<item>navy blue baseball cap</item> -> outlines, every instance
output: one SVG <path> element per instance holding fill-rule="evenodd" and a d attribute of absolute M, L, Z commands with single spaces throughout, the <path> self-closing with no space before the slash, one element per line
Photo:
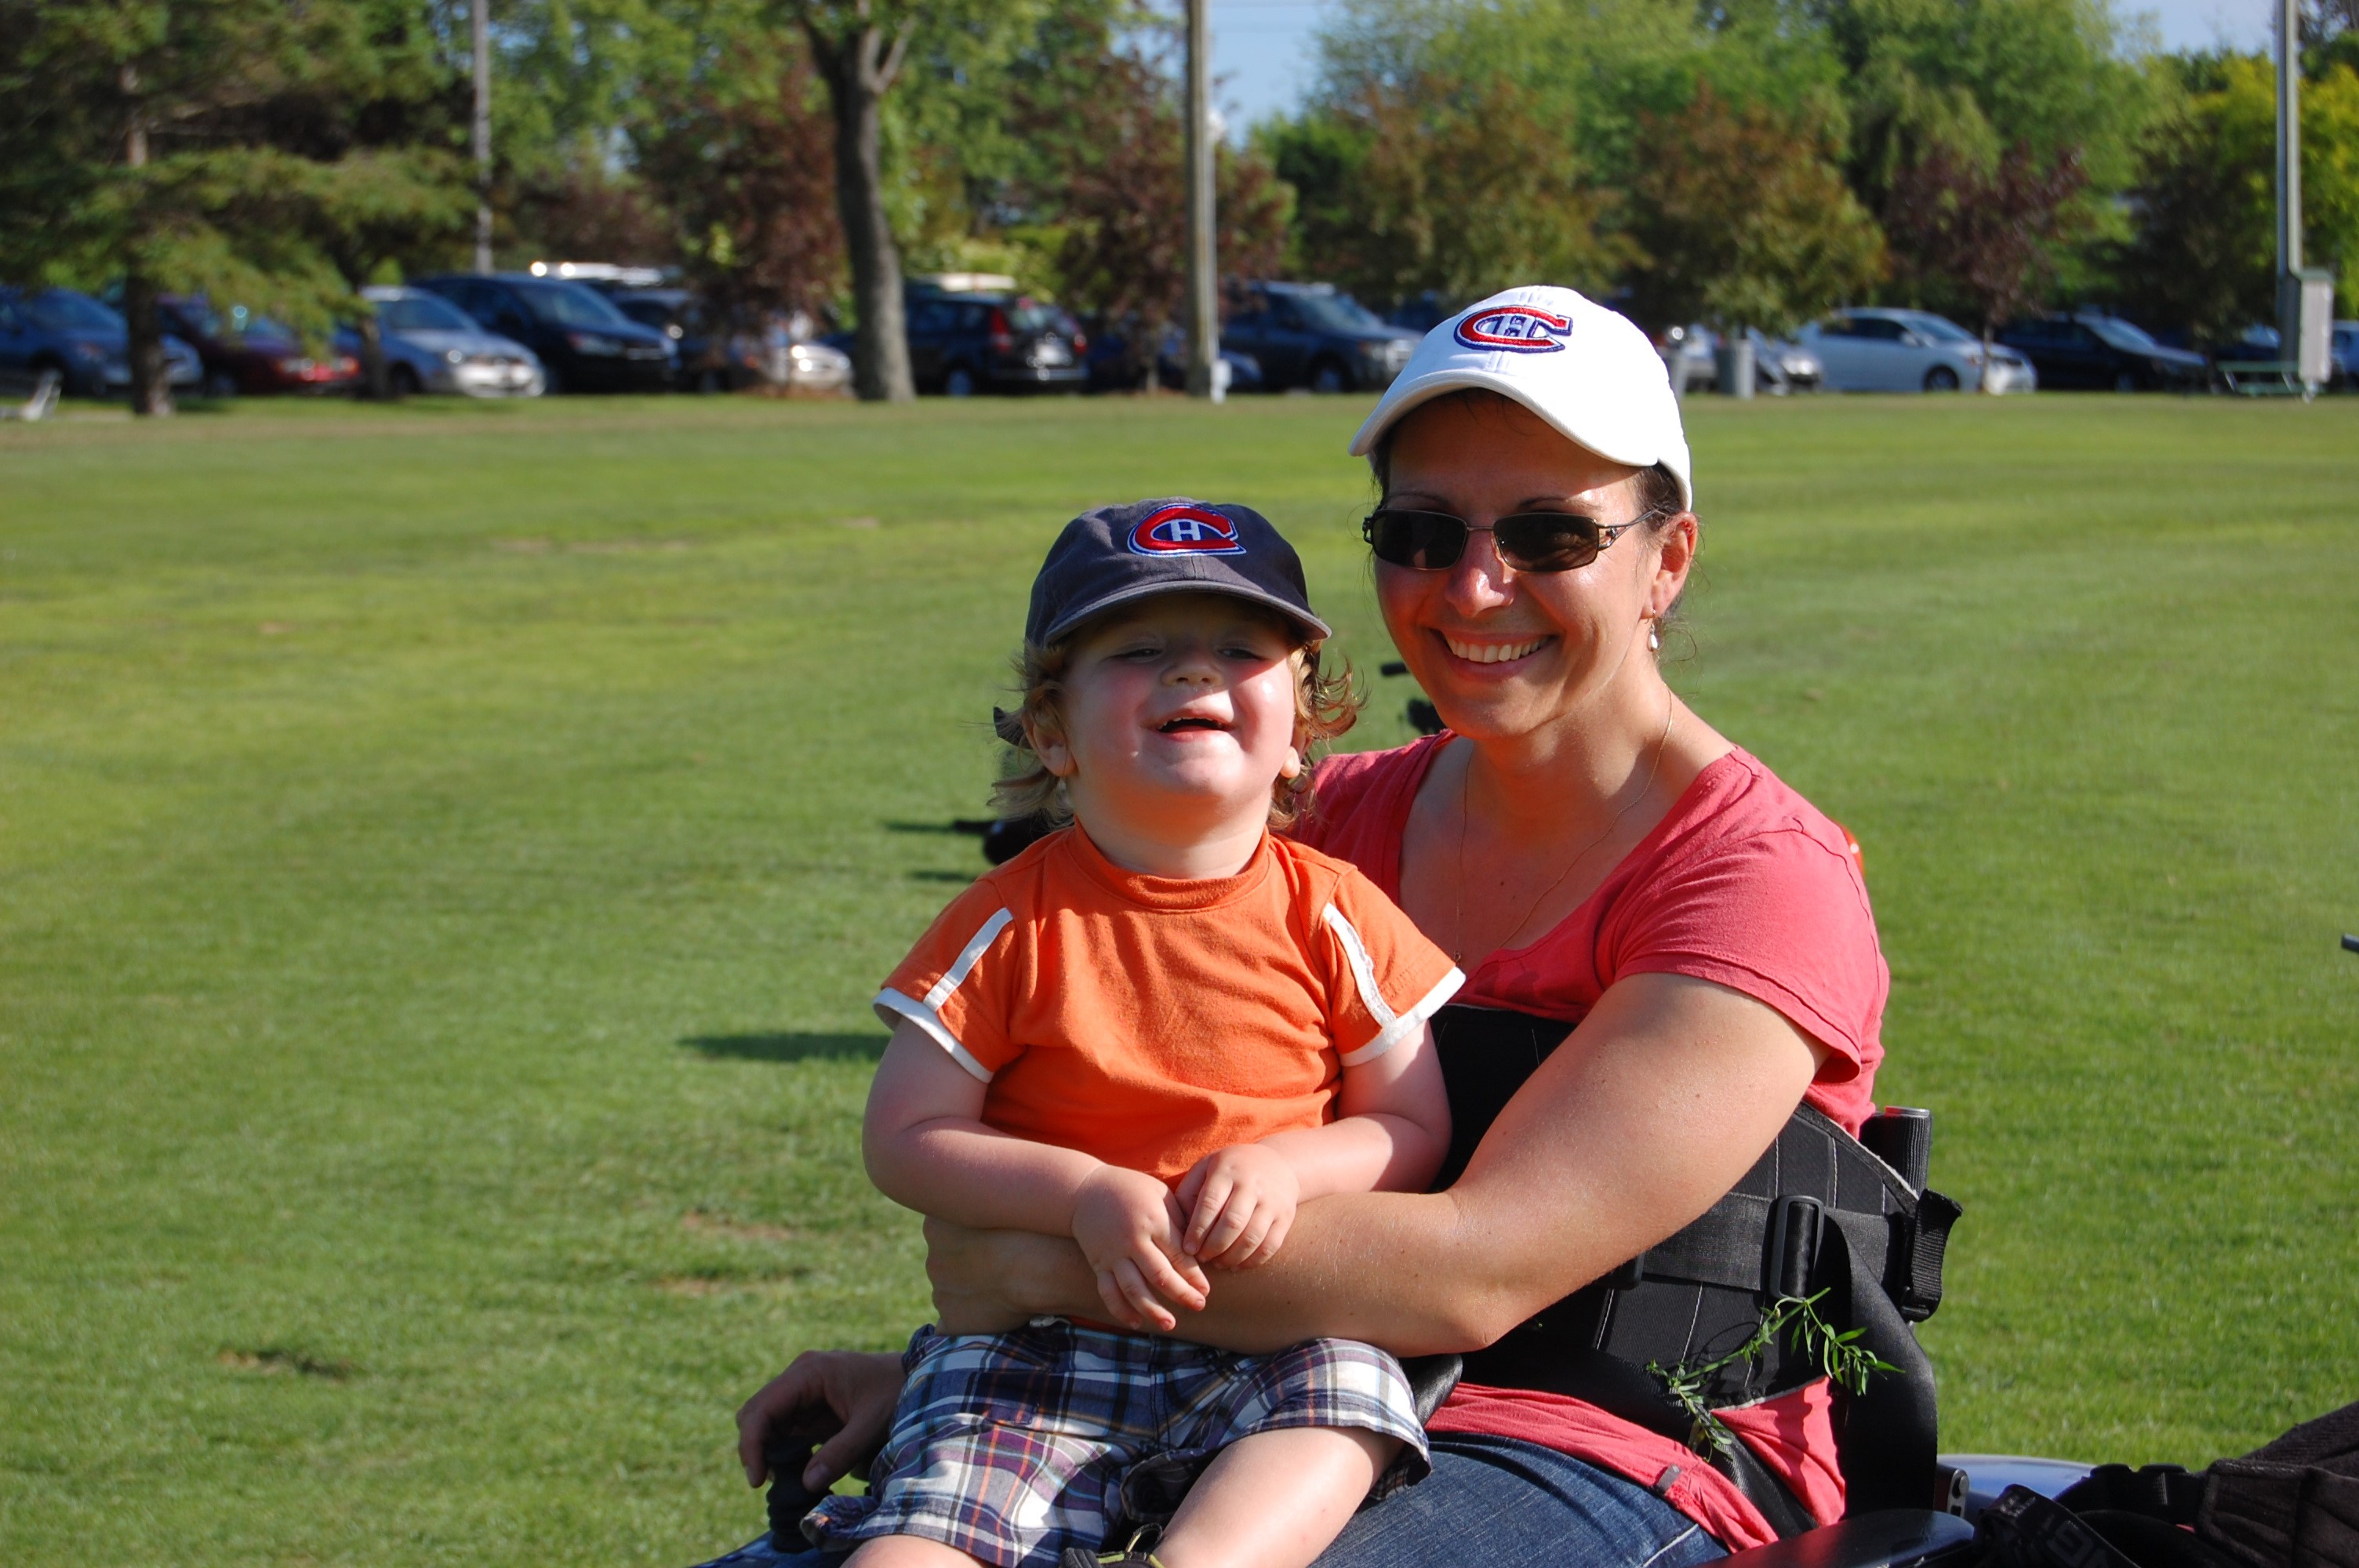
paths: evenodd
<path fill-rule="evenodd" d="M 1219 592 L 1265 605 L 1294 622 L 1311 642 L 1330 637 L 1332 630 L 1310 607 L 1304 576 L 1298 554 L 1264 516 L 1244 505 L 1166 498 L 1093 509 L 1070 522 L 1049 550 L 1033 586 L 1025 637 L 1034 646 L 1053 643 L 1104 610 L 1159 594 L 1180 591 Z"/>

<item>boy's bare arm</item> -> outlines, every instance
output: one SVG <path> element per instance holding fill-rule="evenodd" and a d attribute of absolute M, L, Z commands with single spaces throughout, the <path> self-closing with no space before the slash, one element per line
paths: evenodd
<path fill-rule="evenodd" d="M 1218 1152 L 1198 1163 L 1178 1187 L 1178 1198 L 1190 1214 L 1182 1242 L 1190 1255 L 1232 1270 L 1256 1266 L 1283 1246 L 1299 1203 L 1324 1195 L 1384 1190 L 1420 1191 L 1430 1182 L 1447 1151 L 1450 1130 L 1446 1094 L 1427 1025 L 1375 1060 L 1343 1070 L 1336 1120 Z"/>
<path fill-rule="evenodd" d="M 864 1162 L 875 1185 L 895 1201 L 930 1217 L 978 1228 L 1023 1230 L 1075 1238 L 1098 1271 L 1102 1294 L 1115 1319 L 1136 1328 L 1176 1326 L 1164 1302 L 1201 1309 L 1208 1283 L 1193 1262 L 1175 1259 L 1180 1217 L 1163 1184 L 1148 1174 L 1104 1163 L 1089 1155 L 999 1132 L 980 1120 L 986 1087 L 959 1065 L 920 1026 L 906 1020 L 897 1025 L 871 1088 L 863 1130 Z"/>

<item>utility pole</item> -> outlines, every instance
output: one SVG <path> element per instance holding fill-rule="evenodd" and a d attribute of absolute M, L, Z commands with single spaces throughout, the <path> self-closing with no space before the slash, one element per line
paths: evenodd
<path fill-rule="evenodd" d="M 493 271 L 493 217 L 490 200 L 492 179 L 490 53 L 487 0 L 473 0 L 472 16 L 473 88 L 472 138 L 478 199 L 475 227 L 474 270 L 480 274 Z"/>
<path fill-rule="evenodd" d="M 2298 360 L 2300 334 L 2300 280 L 2302 251 L 2299 98 L 2299 0 L 2277 0 L 2277 313 L 2280 359 L 2289 362 Z"/>
<path fill-rule="evenodd" d="M 1218 399 L 1225 390 L 1215 379 L 1220 362 L 1213 139 L 1212 135 L 1209 0 L 1186 0 L 1187 319 L 1187 390 L 1189 396 Z"/>

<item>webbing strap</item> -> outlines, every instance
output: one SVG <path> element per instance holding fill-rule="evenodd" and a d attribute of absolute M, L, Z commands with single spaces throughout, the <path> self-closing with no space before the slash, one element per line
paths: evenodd
<path fill-rule="evenodd" d="M 1847 1514 L 1884 1509 L 1929 1507 L 1938 1457 L 1938 1419 L 1931 1365 L 1883 1284 L 1891 1225 L 1887 1217 L 1831 1209 L 1825 1238 L 1841 1258 L 1829 1258 L 1834 1278 L 1848 1298 L 1836 1320 L 1861 1330 L 1858 1346 L 1898 1369 L 1870 1374 L 1864 1395 L 1838 1394 L 1838 1451 L 1847 1489 Z"/>

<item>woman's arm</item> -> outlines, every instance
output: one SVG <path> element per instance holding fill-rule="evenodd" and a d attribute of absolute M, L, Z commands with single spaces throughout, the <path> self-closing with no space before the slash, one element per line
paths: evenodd
<path fill-rule="evenodd" d="M 1770 1145 L 1810 1086 L 1824 1050 L 1767 1005 L 1710 981 L 1657 973 L 1620 979 L 1501 1111 L 1457 1185 L 1440 1195 L 1343 1194 L 1302 1206 L 1284 1251 L 1258 1270 L 1223 1277 L 1203 1312 L 1183 1314 L 1180 1334 L 1229 1348 L 1259 1351 L 1327 1334 L 1359 1338 L 1407 1355 L 1476 1348 L 1690 1222 L 1732 1187 Z M 946 1329 L 996 1328 L 1039 1313 L 1089 1312 L 1091 1276 L 1069 1244 L 929 1226 L 929 1268 Z"/>

